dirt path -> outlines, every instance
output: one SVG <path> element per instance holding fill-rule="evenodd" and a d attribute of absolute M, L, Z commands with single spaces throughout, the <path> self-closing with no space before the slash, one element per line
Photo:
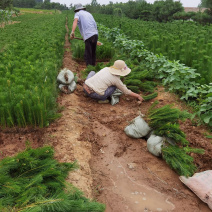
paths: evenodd
<path fill-rule="evenodd" d="M 83 94 L 82 85 L 82 80 L 79 80 L 76 90 L 71 95 L 61 94 L 57 102 L 64 108 L 62 112 L 62 117 L 51 124 L 48 128 L 42 129 L 29 128 L 25 129 L 1 129 L 0 134 L 1 159 L 6 156 L 13 155 L 24 149 L 26 140 L 31 141 L 31 146 L 36 147 L 44 145 L 50 145 L 54 146 L 57 159 L 62 162 L 70 162 L 77 160 L 80 167 L 77 171 L 69 175 L 68 180 L 82 190 L 86 196 L 106 204 L 106 212 L 141 212 L 169 211 L 180 212 L 184 211 L 189 212 L 208 212 L 211 210 L 197 196 L 181 183 L 178 176 L 161 158 L 157 158 L 148 152 L 147 148 L 146 141 L 142 139 L 134 139 L 130 138 L 124 133 L 124 129 L 132 119 L 134 119 L 139 113 L 146 114 L 152 102 L 147 102 L 140 104 L 135 100 L 126 96 L 122 96 L 119 103 L 114 106 L 107 104 L 100 104 L 88 98 Z M 200 171 L 211 169 L 211 152 L 212 148 L 211 141 L 203 136 L 205 129 L 201 127 L 195 127 L 188 121 L 180 125 L 182 129 L 193 146 L 206 149 L 205 155 L 201 156 L 194 155 L 195 162 L 198 166 Z M 79 79 L 81 76 L 80 72 L 85 68 L 84 64 L 76 63 L 72 58 L 67 33 L 66 37 L 65 52 L 63 66 L 78 74 Z M 159 96 L 157 97 L 161 106 L 175 102 L 180 102 L 175 95 L 164 92 L 162 88 L 159 88 Z M 184 107 L 182 104 L 178 103 L 178 107 Z"/>

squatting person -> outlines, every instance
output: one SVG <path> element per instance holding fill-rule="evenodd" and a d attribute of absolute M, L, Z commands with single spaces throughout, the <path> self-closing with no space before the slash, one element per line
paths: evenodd
<path fill-rule="evenodd" d="M 123 92 L 124 94 L 129 95 L 138 99 L 138 100 L 143 101 L 143 99 L 140 95 L 133 92 L 126 87 L 123 83 L 120 78 L 120 76 L 124 76 L 128 75 L 131 71 L 127 66 L 123 60 L 115 60 L 114 65 L 110 67 L 106 67 L 102 69 L 97 73 L 96 74 L 93 70 L 89 73 L 85 82 L 83 85 L 83 89 L 87 96 L 88 96 L 94 99 L 99 100 L 105 101 L 113 94 L 116 89 L 117 88 Z"/>

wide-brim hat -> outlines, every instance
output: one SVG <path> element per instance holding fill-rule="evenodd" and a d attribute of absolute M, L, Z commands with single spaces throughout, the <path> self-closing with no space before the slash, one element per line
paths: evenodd
<path fill-rule="evenodd" d="M 86 8 L 81 5 L 83 4 L 78 3 L 80 4 L 75 4 L 75 8 L 74 12 L 76 12 L 80 10 L 85 10 Z"/>
<path fill-rule="evenodd" d="M 109 68 L 110 73 L 114 75 L 124 76 L 128 75 L 131 71 L 131 69 L 127 67 L 126 63 L 122 60 L 116 60 L 114 63 L 114 65 L 110 67 Z"/>

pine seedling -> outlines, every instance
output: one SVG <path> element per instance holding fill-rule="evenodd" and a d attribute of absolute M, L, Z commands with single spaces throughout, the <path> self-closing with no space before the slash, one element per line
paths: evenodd
<path fill-rule="evenodd" d="M 166 105 L 162 107 L 157 109 L 150 110 L 149 113 L 148 117 L 149 119 L 149 124 L 153 129 L 157 129 L 159 127 L 165 125 L 163 124 L 171 123 L 175 123 L 179 118 L 179 110 L 177 109 L 171 108 L 171 105 Z"/>
<path fill-rule="evenodd" d="M 138 86 L 129 85 L 131 86 L 127 86 L 130 90 L 136 93 L 140 93 L 138 92 L 140 91 Z"/>
<path fill-rule="evenodd" d="M 157 97 L 158 95 L 158 93 L 157 92 L 144 96 L 141 97 L 146 101 L 150 100 Z"/>
<path fill-rule="evenodd" d="M 156 83 L 152 81 L 144 81 L 146 82 L 142 82 L 139 87 L 141 91 L 152 93 L 153 93 L 156 86 Z"/>
<path fill-rule="evenodd" d="M 8 157 L 0 161 L 0 176 L 1 174 L 0 183 L 0 207 L 1 211 L 5 211 L 40 212 L 46 211 L 57 212 L 95 211 L 100 212 L 104 211 L 105 207 L 104 205 L 90 200 L 84 197 L 82 192 L 80 191 L 71 184 L 71 189 L 67 189 L 67 184 L 65 181 L 69 171 L 72 171 L 77 168 L 76 162 L 70 163 L 58 163 L 54 158 L 54 150 L 50 147 L 45 147 L 34 149 L 28 147 L 25 151 L 20 153 L 16 156 L 12 157 Z"/>
<path fill-rule="evenodd" d="M 154 130 L 154 134 L 160 136 L 164 136 L 172 139 L 179 144 L 184 145 L 189 145 L 189 143 L 186 139 L 185 133 L 181 131 L 178 124 L 174 124 L 168 123 Z"/>
<path fill-rule="evenodd" d="M 136 79 L 127 79 L 123 82 L 128 86 L 136 86 L 141 87 L 142 85 L 141 86 L 142 82 L 140 80 Z"/>
<path fill-rule="evenodd" d="M 187 155 L 185 151 L 181 148 L 177 146 L 174 146 L 170 145 L 162 148 L 162 155 L 167 164 L 179 174 L 179 175 L 189 177 L 187 176 L 192 176 L 196 170 L 197 169 L 194 163 L 193 164 L 193 159 L 191 156 Z"/>
<path fill-rule="evenodd" d="M 188 117 L 188 113 L 184 111 L 183 112 L 176 108 L 172 108 L 172 105 L 166 105 L 160 108 L 155 108 L 158 103 L 159 102 L 155 102 L 149 110 L 148 112 L 149 124 L 153 129 L 157 129 L 166 124 L 171 123 L 173 124 L 178 122 L 178 120 L 183 120 Z"/>
<path fill-rule="evenodd" d="M 195 153 L 202 154 L 204 153 L 204 150 L 200 149 L 196 149 L 187 147 L 181 148 L 177 146 L 170 145 L 162 148 L 162 155 L 167 164 L 179 174 L 179 175 L 188 177 L 193 175 L 197 168 L 194 163 L 193 160 L 193 158 L 187 154 L 191 152 Z"/>

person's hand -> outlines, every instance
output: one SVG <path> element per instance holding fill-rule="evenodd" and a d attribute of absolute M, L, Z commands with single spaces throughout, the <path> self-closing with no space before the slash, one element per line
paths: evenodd
<path fill-rule="evenodd" d="M 70 35 L 70 39 L 74 39 L 75 35 L 73 31 L 72 31 Z"/>
<path fill-rule="evenodd" d="M 138 100 L 142 102 L 143 101 L 145 100 L 139 95 L 138 96 Z"/>

